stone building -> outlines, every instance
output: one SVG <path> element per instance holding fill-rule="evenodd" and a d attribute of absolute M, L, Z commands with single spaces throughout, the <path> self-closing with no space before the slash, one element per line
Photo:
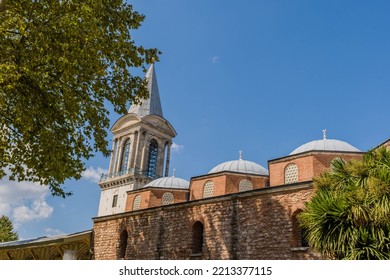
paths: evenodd
<path fill-rule="evenodd" d="M 118 119 L 112 127 L 113 145 L 108 174 L 102 176 L 100 181 L 101 195 L 98 214 L 94 219 L 93 231 L 65 236 L 10 243 L 0 245 L 0 259 L 59 259 L 63 258 L 84 259 L 278 259 L 320 259 L 321 256 L 312 251 L 303 236 L 296 217 L 313 194 L 313 178 L 330 169 L 332 160 L 339 158 L 346 160 L 361 158 L 365 154 L 346 142 L 327 138 L 325 129 L 322 139 L 303 144 L 288 155 L 268 161 L 268 170 L 259 164 L 243 159 L 241 153 L 238 159 L 224 162 L 211 169 L 207 174 L 192 177 L 190 181 L 168 175 L 172 140 L 176 135 L 175 129 L 163 115 L 155 70 L 152 64 L 146 75 L 150 96 L 139 105 L 132 105 L 127 114 Z M 390 147 L 390 139 L 378 146 Z"/>
<path fill-rule="evenodd" d="M 329 170 L 333 159 L 340 158 L 347 160 L 361 158 L 364 153 L 348 143 L 333 139 L 327 139 L 325 130 L 322 139 L 308 142 L 299 147 L 286 156 L 268 161 L 268 170 L 255 162 L 244 160 L 241 153 L 239 159 L 221 163 L 204 175 L 192 177 L 189 182 L 174 176 L 168 177 L 171 140 L 177 135 L 174 128 L 163 116 L 154 65 L 147 72 L 150 97 L 139 106 L 132 106 L 127 114 L 119 119 L 111 129 L 114 139 L 113 151 L 110 164 L 110 173 L 102 177 L 99 185 L 102 190 L 98 216 L 94 218 L 94 259 L 316 259 L 322 257 L 312 251 L 302 236 L 296 217 L 313 194 L 313 177 Z"/>

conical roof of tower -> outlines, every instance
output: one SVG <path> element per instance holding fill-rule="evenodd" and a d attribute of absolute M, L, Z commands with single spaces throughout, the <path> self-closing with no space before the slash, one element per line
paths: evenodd
<path fill-rule="evenodd" d="M 148 115 L 157 115 L 163 117 L 163 115 L 161 103 L 159 93 L 155 68 L 153 63 L 148 70 L 145 77 L 147 81 L 147 85 L 149 93 L 149 99 L 143 99 L 140 104 L 132 104 L 127 112 L 137 114 L 140 118 Z"/>

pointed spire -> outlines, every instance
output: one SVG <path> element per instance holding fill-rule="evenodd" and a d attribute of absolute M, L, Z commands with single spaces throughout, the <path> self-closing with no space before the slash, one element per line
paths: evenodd
<path fill-rule="evenodd" d="M 240 150 L 239 153 L 239 160 L 242 160 L 242 150 Z"/>
<path fill-rule="evenodd" d="M 149 98 L 141 101 L 141 104 L 132 104 L 129 109 L 129 113 L 134 113 L 141 117 L 148 115 L 157 115 L 163 117 L 162 107 L 161 104 L 158 87 L 156 74 L 154 64 L 151 65 L 146 74 L 145 77 L 147 81 L 147 86 L 149 93 Z"/>
<path fill-rule="evenodd" d="M 324 129 L 322 130 L 323 134 L 323 139 L 326 140 L 326 131 L 328 130 Z"/>

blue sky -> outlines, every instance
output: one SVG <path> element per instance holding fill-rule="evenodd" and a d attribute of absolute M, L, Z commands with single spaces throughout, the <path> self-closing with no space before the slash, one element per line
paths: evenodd
<path fill-rule="evenodd" d="M 171 170 L 176 167 L 176 176 L 189 180 L 193 176 L 204 174 L 221 162 L 238 159 L 239 150 L 243 150 L 243 158 L 260 164 L 267 168 L 267 160 L 285 156 L 302 144 L 322 138 L 322 129 L 327 129 L 327 138 L 346 141 L 364 152 L 390 138 L 388 126 L 390 119 L 388 112 L 390 97 L 390 32 L 389 1 L 298 1 L 282 0 L 242 1 L 219 0 L 211 1 L 156 0 L 144 1 L 133 1 L 134 9 L 146 15 L 143 25 L 133 35 L 137 43 L 149 47 L 157 47 L 162 51 L 161 60 L 155 65 L 164 115 L 176 129 L 178 135 L 174 140 L 176 147 L 171 156 Z M 66 189 L 73 191 L 74 196 L 64 199 L 51 197 L 45 188 L 26 183 L 0 182 L 0 214 L 10 215 L 17 227 L 20 237 L 25 238 L 75 232 L 92 228 L 92 217 L 96 216 L 99 200 L 100 190 L 96 182 L 98 174 L 108 168 L 109 160 L 98 154 L 85 164 L 88 168 L 83 179 L 78 181 L 71 180 L 65 183 Z M 111 124 L 119 117 L 114 114 L 110 114 Z"/>

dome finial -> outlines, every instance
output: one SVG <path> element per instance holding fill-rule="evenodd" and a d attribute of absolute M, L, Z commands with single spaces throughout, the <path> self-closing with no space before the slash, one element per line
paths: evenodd
<path fill-rule="evenodd" d="M 173 177 L 175 177 L 176 173 L 176 169 L 174 167 L 173 172 L 172 178 Z"/>
<path fill-rule="evenodd" d="M 242 150 L 240 150 L 239 153 L 239 160 L 242 160 Z"/>
<path fill-rule="evenodd" d="M 326 131 L 328 130 L 324 129 L 322 130 L 323 134 L 323 139 L 326 140 Z"/>

